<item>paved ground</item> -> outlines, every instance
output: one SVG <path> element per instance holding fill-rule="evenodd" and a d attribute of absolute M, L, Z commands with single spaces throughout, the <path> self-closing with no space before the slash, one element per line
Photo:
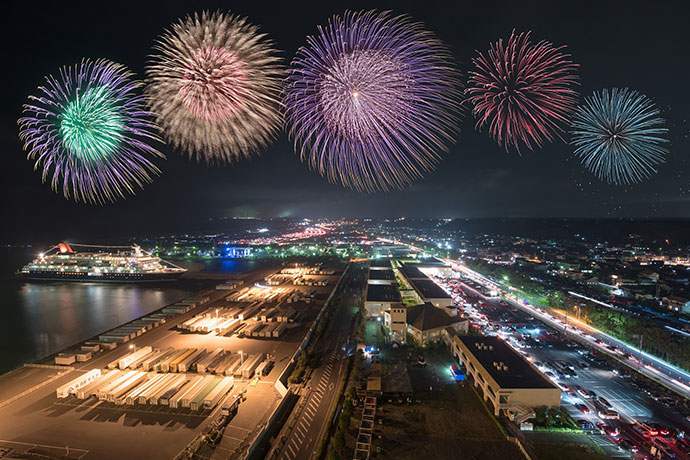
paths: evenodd
<path fill-rule="evenodd" d="M 313 317 L 324 302 L 322 300 L 306 307 L 311 311 L 304 322 L 279 339 L 252 339 L 232 337 L 219 337 L 212 334 L 182 334 L 174 328 L 177 324 L 206 309 L 209 305 L 191 311 L 114 350 L 98 355 L 88 362 L 75 366 L 76 370 L 0 409 L 0 447 L 10 447 L 16 451 L 44 449 L 46 455 L 65 456 L 69 447 L 69 457 L 101 460 L 130 458 L 171 459 L 176 455 L 218 415 L 220 404 L 212 411 L 196 412 L 185 409 L 170 409 L 164 406 L 118 406 L 93 399 L 80 401 L 72 398 L 58 400 L 55 395 L 56 388 L 75 378 L 79 374 L 95 368 L 101 368 L 130 351 L 128 345 L 161 347 L 223 349 L 249 354 L 266 353 L 276 356 L 276 364 L 269 376 L 258 382 L 236 381 L 238 388 L 248 388 L 246 400 L 240 404 L 238 412 L 226 430 L 214 458 L 241 457 L 278 402 L 279 396 L 274 387 L 274 382 L 301 341 Z M 38 379 L 38 373 L 28 372 L 4 379 L 6 386 L 0 378 L 0 394 L 13 394 Z M 266 273 L 255 273 L 253 277 L 248 277 L 247 284 L 264 277 Z M 334 283 L 324 288 L 318 288 L 326 295 L 333 287 Z M 214 292 L 217 297 L 225 297 L 229 292 Z M 21 383 L 20 375 L 25 375 L 27 383 Z"/>
<path fill-rule="evenodd" d="M 21 367 L 0 376 L 0 404 L 14 396 L 19 394 L 45 382 L 45 381 L 65 372 L 70 372 L 65 370 L 30 367 Z"/>

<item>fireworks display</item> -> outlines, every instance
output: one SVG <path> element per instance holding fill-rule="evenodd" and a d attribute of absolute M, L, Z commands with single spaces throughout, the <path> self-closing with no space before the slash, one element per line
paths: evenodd
<path fill-rule="evenodd" d="M 578 95 L 574 87 L 578 82 L 575 72 L 578 66 L 571 61 L 569 55 L 562 52 L 564 47 L 554 47 L 550 42 L 541 41 L 534 46 L 530 40 L 530 33 L 521 33 L 517 35 L 513 32 L 506 43 L 501 40 L 493 44 L 486 55 L 481 53 L 474 59 L 475 69 L 470 75 L 466 95 L 474 107 L 473 112 L 477 118 L 477 129 L 487 128 L 491 136 L 508 151 L 513 146 L 519 153 L 521 143 L 531 150 L 553 140 L 566 128 L 577 103 Z"/>
<path fill-rule="evenodd" d="M 653 102 L 644 95 L 634 90 L 614 88 L 610 91 L 605 89 L 585 99 L 585 103 L 579 107 L 573 119 L 571 131 L 571 144 L 576 147 L 574 153 L 584 165 L 603 181 L 617 185 L 637 183 L 647 178 L 656 171 L 655 166 L 665 162 L 665 157 L 669 150 L 663 145 L 669 141 L 663 137 L 667 132 L 659 110 Z"/>
<path fill-rule="evenodd" d="M 20 135 L 29 159 L 35 160 L 35 169 L 41 169 L 44 183 L 51 176 L 50 180 L 53 190 L 61 189 L 65 197 L 95 204 L 102 204 L 133 193 L 160 172 L 151 160 L 164 156 L 148 144 L 157 139 L 157 129 L 149 120 L 150 114 L 144 108 L 143 97 L 136 94 L 136 90 L 144 84 L 132 79 L 133 74 L 122 65 L 106 60 L 84 61 L 79 64 L 61 69 L 59 75 L 46 77 L 47 85 L 39 88 L 39 96 L 29 96 L 29 103 L 24 105 L 23 117 L 19 119 Z"/>
<path fill-rule="evenodd" d="M 146 92 L 152 109 L 169 142 L 192 157 L 203 160 L 208 164 L 224 164 L 255 154 L 275 137 L 280 127 L 279 94 L 284 71 L 272 43 L 244 18 L 218 12 L 213 14 L 205 12 L 200 16 L 188 17 L 176 24 L 160 38 L 155 48 L 156 52 L 147 68 L 148 83 Z"/>
<path fill-rule="evenodd" d="M 408 17 L 371 12 L 347 12 L 343 17 L 335 16 L 315 36 L 308 36 L 306 46 L 299 49 L 293 62 L 283 98 L 288 129 L 303 160 L 330 180 L 361 191 L 387 190 L 405 186 L 435 167 L 457 130 L 461 91 L 459 77 L 447 48 L 430 32 Z"/>

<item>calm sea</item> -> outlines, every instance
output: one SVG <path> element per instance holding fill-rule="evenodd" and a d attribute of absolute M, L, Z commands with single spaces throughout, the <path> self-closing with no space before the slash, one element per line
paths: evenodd
<path fill-rule="evenodd" d="M 179 283 L 137 284 L 66 283 L 62 282 L 26 282 L 13 279 L 11 274 L 36 256 L 33 249 L 1 248 L 0 253 L 0 374 L 26 363 L 51 354 L 126 322 L 151 312 L 188 295 L 194 290 L 194 286 Z M 249 261 L 222 260 L 218 261 L 206 261 L 204 271 L 232 272 L 237 273 L 255 268 L 259 264 Z"/>

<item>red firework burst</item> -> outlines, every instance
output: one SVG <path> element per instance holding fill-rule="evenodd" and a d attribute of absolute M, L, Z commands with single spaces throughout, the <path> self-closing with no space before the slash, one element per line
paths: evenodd
<path fill-rule="evenodd" d="M 486 55 L 479 53 L 478 57 L 473 59 L 475 70 L 470 73 L 468 86 L 466 90 L 467 98 L 474 106 L 473 112 L 477 119 L 477 130 L 487 126 L 491 136 L 508 151 L 512 145 L 520 152 L 520 142 L 532 151 L 534 146 L 541 147 L 546 141 L 550 142 L 556 137 L 562 139 L 560 134 L 567 126 L 576 106 L 578 94 L 574 87 L 579 82 L 575 72 L 578 66 L 570 60 L 570 55 L 562 52 L 565 46 L 555 47 L 551 42 L 541 41 L 534 46 L 530 41 L 530 32 L 516 35 L 514 30 L 505 44 L 502 39 L 493 44 Z"/>

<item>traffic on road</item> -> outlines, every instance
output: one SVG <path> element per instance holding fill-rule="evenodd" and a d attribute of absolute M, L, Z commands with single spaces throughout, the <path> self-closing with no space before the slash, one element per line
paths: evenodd
<path fill-rule="evenodd" d="M 619 345 L 573 323 L 571 318 L 559 318 L 543 311 L 536 314 L 517 297 L 492 285 L 482 284 L 480 279 L 456 270 L 453 276 L 432 275 L 435 281 L 453 296 L 454 302 L 468 317 L 474 330 L 485 335 L 499 336 L 562 389 L 562 404 L 586 433 L 611 456 L 639 459 L 690 459 L 690 443 L 684 439 L 686 431 L 690 432 L 690 421 L 682 398 L 634 372 L 640 358 Z M 643 355 L 640 367 L 655 367 Z M 623 364 L 628 359 L 631 369 Z"/>

